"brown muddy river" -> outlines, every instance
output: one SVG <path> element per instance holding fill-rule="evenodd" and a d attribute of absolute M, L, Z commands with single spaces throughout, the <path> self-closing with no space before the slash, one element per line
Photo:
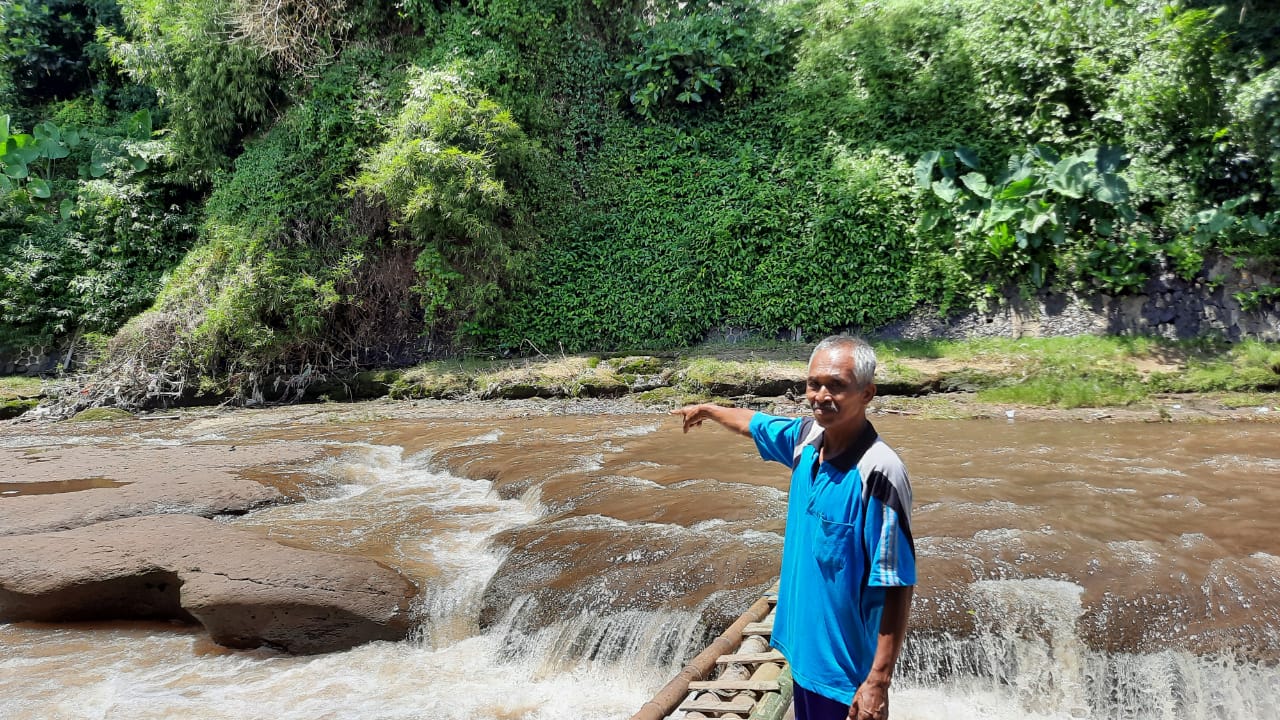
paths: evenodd
<path fill-rule="evenodd" d="M 192 626 L 146 623 L 0 625 L 0 718 L 401 718 L 494 720 L 628 717 L 726 622 L 739 614 L 777 574 L 788 471 L 759 460 L 750 442 L 710 426 L 682 436 L 676 419 L 655 413 L 560 414 L 574 404 L 461 406 L 372 403 L 189 415 L 181 420 L 114 425 L 0 426 L 4 465 L 0 508 L 23 497 L 24 481 L 36 492 L 111 493 L 134 478 L 93 471 L 95 452 L 118 457 L 160 449 L 201 460 L 234 447 L 263 456 L 311 458 L 239 469 L 305 499 L 225 521 L 259 530 L 288 544 L 371 556 L 397 568 L 420 585 L 419 630 L 411 641 L 370 643 L 347 652 L 308 657 L 219 649 Z M 873 422 L 911 469 L 920 581 L 908 640 L 892 699 L 895 720 L 935 718 L 1280 718 L 1280 426 L 1262 423 L 1176 424 L 928 420 L 876 415 Z M 39 462 L 55 455 L 68 474 L 65 488 Z"/>

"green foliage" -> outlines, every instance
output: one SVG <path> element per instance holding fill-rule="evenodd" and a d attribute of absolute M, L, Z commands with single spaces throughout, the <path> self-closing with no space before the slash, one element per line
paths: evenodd
<path fill-rule="evenodd" d="M 1242 310 L 1248 311 L 1258 309 L 1266 304 L 1280 302 L 1280 286 L 1266 286 L 1236 293 L 1234 297 L 1240 305 Z"/>
<path fill-rule="evenodd" d="M 1124 143 L 1143 159 L 1142 172 L 1176 178 L 1185 188 L 1204 187 L 1208 178 L 1222 172 L 1222 152 L 1212 144 L 1212 136 L 1229 121 L 1222 97 L 1229 86 L 1214 77 L 1214 66 L 1225 47 L 1223 34 L 1212 23 L 1212 13 L 1202 10 L 1180 10 L 1176 5 L 1168 5 L 1159 16 L 1148 20 L 1150 28 L 1131 67 L 1118 78 L 1108 108 L 1109 114 L 1124 120 Z"/>
<path fill-rule="evenodd" d="M 1008 132 L 1015 142 L 1062 144 L 1084 137 L 1100 142 L 1117 141 L 1115 119 L 1106 112 L 1112 83 L 1131 65 L 1137 50 L 1135 39 L 1146 31 L 1144 14 L 1120 3 L 1074 0 L 1050 3 L 1017 0 L 1003 3 L 963 3 L 964 12 L 973 14 L 957 31 L 956 44 L 982 76 L 977 78 L 978 90 L 998 132 Z"/>
<path fill-rule="evenodd" d="M 116 126 L 106 131 L 82 130 L 71 127 L 62 128 L 48 120 L 34 127 L 32 134 L 18 132 L 11 125 L 9 115 L 0 115 L 0 197 L 12 195 L 15 201 L 41 202 L 52 198 L 55 166 L 67 164 L 56 162 L 67 158 L 83 144 L 85 152 L 78 152 L 73 165 L 81 180 L 104 177 L 114 164 L 127 163 L 135 171 L 146 170 L 149 162 L 167 155 L 167 145 L 152 141 L 152 129 L 150 113 L 143 109 L 126 117 Z M 63 219 L 67 219 L 75 204 L 68 198 L 62 198 L 58 208 Z"/>
<path fill-rule="evenodd" d="M 1264 262 L 1280 260 L 1280 238 L 1276 237 L 1274 231 L 1280 218 L 1280 213 L 1273 212 L 1263 216 L 1249 211 L 1254 207 L 1261 205 L 1256 194 L 1232 199 L 1214 207 L 1196 213 L 1187 219 L 1182 228 L 1184 235 L 1179 247 L 1191 257 L 1199 258 L 1211 247 L 1218 247 L 1229 253 Z"/>
<path fill-rule="evenodd" d="M 365 342 L 367 328 L 402 329 L 384 317 L 365 317 L 362 326 L 343 315 L 353 289 L 365 294 L 363 301 L 373 308 L 378 280 L 363 276 L 378 250 L 366 235 L 379 224 L 347 216 L 355 212 L 341 184 L 356 171 L 361 153 L 379 136 L 377 120 L 386 110 L 384 93 L 394 98 L 398 81 L 388 58 L 374 50 L 354 46 L 318 80 L 309 100 L 290 109 L 271 131 L 245 149 L 231 173 L 218 175 L 201 230 L 201 244 L 175 269 L 153 312 L 130 331 L 142 337 L 176 317 L 179 323 L 162 342 L 161 357 L 148 360 L 176 371 L 196 371 L 219 387 L 243 390 L 252 383 L 237 374 L 267 367 L 297 368 L 331 358 L 339 350 L 328 344 L 344 332 L 349 342 Z"/>
<path fill-rule="evenodd" d="M 693 126 L 688 133 L 660 125 L 637 126 L 621 119 L 609 124 L 580 184 L 581 196 L 560 195 L 539 217 L 547 237 L 533 264 L 528 288 L 517 293 L 504 308 L 503 342 L 515 347 L 529 340 L 537 347 L 564 345 L 568 349 L 675 347 L 695 343 L 720 324 L 747 327 L 770 333 L 816 335 L 847 326 L 875 327 L 909 310 L 916 298 L 910 283 L 910 199 L 901 162 L 885 154 L 865 154 L 839 145 L 821 149 L 817 158 L 796 158 L 763 135 L 765 124 L 741 113 Z"/>
<path fill-rule="evenodd" d="M 47 122 L 37 125 L 32 134 L 13 132 L 8 114 L 0 115 L 0 197 L 13 195 L 22 200 L 31 201 L 48 200 L 52 195 L 49 172 L 54 161 L 67 157 L 79 143 L 79 132 L 69 131 L 64 138 L 61 130 L 54 124 Z M 39 175 L 33 169 L 44 170 Z"/>
<path fill-rule="evenodd" d="M 1247 153 L 1250 169 L 1269 182 L 1274 196 L 1280 196 L 1280 65 L 1256 76 L 1241 86 L 1231 105 L 1233 120 L 1232 130 Z"/>
<path fill-rule="evenodd" d="M 18 134 L 9 136 L 10 153 L 2 158 L 5 173 L 20 174 L 25 170 L 28 177 L 10 182 L 9 192 L 0 192 L 0 333 L 0 342 L 19 343 L 70 335 L 73 331 L 111 331 L 152 301 L 165 273 L 179 258 L 194 236 L 190 211 L 174 205 L 175 194 L 162 167 L 173 158 L 167 141 L 152 139 L 148 115 L 143 112 L 117 116 L 115 124 L 96 128 L 59 128 L 50 121 L 37 126 L 33 135 Z M 24 150 L 36 156 L 23 166 Z"/>
<path fill-rule="evenodd" d="M 534 241 L 512 197 L 527 166 L 537 161 L 539 151 L 514 122 L 509 112 L 467 83 L 460 67 L 448 72 L 419 70 L 413 73 L 406 102 L 390 126 L 388 139 L 374 150 L 352 188 L 384 200 L 418 252 L 415 264 L 428 332 L 448 331 L 484 316 L 519 269 L 523 252 Z"/>
<path fill-rule="evenodd" d="M 311 251 L 306 247 L 280 248 L 263 241 L 246 241 L 219 232 L 186 257 L 157 303 L 160 308 L 196 314 L 174 340 L 164 364 L 180 367 L 192 366 L 209 380 L 222 381 L 238 373 L 266 367 L 322 336 L 323 322 L 341 298 L 336 284 L 351 275 L 359 260 L 356 249 L 339 256 Z"/>
<path fill-rule="evenodd" d="M 103 71 L 103 50 L 94 40 L 96 26 L 118 26 L 121 17 L 114 0 L 10 0 L 0 5 L 0 71 L 6 71 L 19 96 L 29 101 L 70 98 L 90 87 L 97 71 Z"/>
<path fill-rule="evenodd" d="M 956 2 L 898 1 L 876 5 L 832 0 L 818 4 L 805 17 L 810 25 L 797 50 L 796 68 L 786 89 L 789 101 L 779 123 L 798 137 L 813 139 L 831 131 L 850 144 L 879 146 L 913 156 L 933 148 L 964 144 L 979 136 L 978 129 L 990 127 L 991 116 L 984 112 L 975 82 L 977 74 L 966 53 L 957 47 L 955 36 L 964 25 L 966 9 Z"/>
<path fill-rule="evenodd" d="M 157 304 L 112 346 L 137 351 L 147 378 L 201 375 L 207 387 L 252 387 L 268 371 L 306 376 L 310 369 L 473 347 L 511 352 L 684 346 L 726 329 L 803 340 L 841 329 L 873 330 L 928 300 L 946 312 L 1016 287 L 1026 291 L 1046 285 L 1120 293 L 1138 289 L 1162 254 L 1188 279 L 1202 272 L 1205 258 L 1223 253 L 1264 273 L 1280 258 L 1277 12 L 1257 4 L 1151 3 L 1132 0 L 783 0 L 774 3 L 571 0 L 475 0 L 465 3 L 358 0 L 129 0 L 88 2 L 15 0 L 0 7 L 0 101 L 10 118 L 0 149 L 0 341 L 112 329 L 166 286 Z M 1044 398 L 1083 403 L 1090 378 L 1044 370 Z M 1236 299 L 1248 307 L 1271 300 L 1270 289 L 1256 286 Z"/>
<path fill-rule="evenodd" d="M 477 20 L 482 33 L 517 47 L 532 50 L 556 35 L 556 29 L 566 25 L 573 26 L 591 14 L 595 7 L 604 3 L 587 0 L 475 0 L 467 7 Z"/>
<path fill-rule="evenodd" d="M 784 30 L 764 6 L 744 0 L 722 2 L 697 1 L 658 5 L 654 22 L 632 35 L 632 41 L 639 50 L 620 64 L 629 103 L 639 115 L 651 120 L 659 108 L 697 105 L 725 99 L 735 94 L 746 96 L 778 77 L 790 64 L 787 40 L 796 30 Z"/>
<path fill-rule="evenodd" d="M 439 15 L 435 0 L 396 0 L 395 6 L 400 15 L 423 29 L 431 29 L 435 27 Z"/>
<path fill-rule="evenodd" d="M 355 170 L 361 155 L 382 136 L 378 121 L 402 91 L 397 73 L 388 67 L 388 58 L 373 49 L 354 47 L 345 52 L 343 58 L 318 79 L 306 100 L 290 109 L 273 129 L 251 145 L 236 161 L 233 172 L 220 174 L 205 209 L 212 226 L 242 228 L 233 234 L 244 236 L 269 237 L 285 231 L 289 223 L 325 223 L 333 219 L 335 209 L 346 204 L 341 185 Z"/>
<path fill-rule="evenodd" d="M 1068 271 L 1069 276 L 1061 279 L 1080 285 L 1090 283 L 1112 293 L 1141 288 L 1156 250 L 1129 202 L 1130 188 L 1121 173 L 1130 161 L 1120 148 L 1106 146 L 1063 157 L 1047 145 L 1037 145 L 1028 152 L 1010 157 L 1004 169 L 991 180 L 980 172 L 980 162 L 973 150 L 933 151 L 922 156 L 916 166 L 916 187 L 930 206 L 922 222 L 926 233 L 945 218 L 955 235 L 955 256 L 961 268 L 991 296 L 1014 284 L 1042 288 L 1055 272 Z"/>
<path fill-rule="evenodd" d="M 170 113 L 168 128 L 173 134 L 177 151 L 200 167 L 219 166 L 245 136 L 274 116 L 281 95 L 274 65 L 263 49 L 235 37 L 229 24 L 231 0 L 123 0 L 120 5 L 129 31 L 123 35 L 101 27 L 98 33 L 110 49 L 111 56 L 135 81 L 156 87 L 161 104 Z"/>
<path fill-rule="evenodd" d="M 1066 250 L 1060 262 L 1073 278 L 1073 289 L 1086 291 L 1095 288 L 1114 295 L 1141 291 L 1149 278 L 1156 261 L 1166 251 L 1160 246 L 1141 233 L 1112 237 L 1094 237 Z"/>
<path fill-rule="evenodd" d="M 872 143 L 914 156 L 942 147 L 970 146 L 982 157 L 1002 157 L 1040 143 L 1061 147 L 1124 146 L 1134 159 L 1127 176 L 1133 208 L 1149 218 L 1150 243 L 1176 243 L 1181 265 L 1191 269 L 1198 249 L 1178 236 L 1193 214 L 1236 197 L 1262 192 L 1260 205 L 1274 204 L 1268 164 L 1271 148 L 1270 78 L 1263 37 L 1272 37 L 1255 25 L 1275 16 L 1263 9 L 1242 27 L 1226 23 L 1222 15 L 1172 4 L 1162 6 L 1085 0 L 1056 3 L 1021 0 L 1005 3 L 899 0 L 881 3 L 825 2 L 806 15 L 815 23 L 800 46 L 786 125 L 799 135 L 828 127 L 851 145 Z M 945 258 L 922 257 L 918 267 L 940 284 L 965 284 Z M 1254 235 L 1232 252 L 1270 254 L 1266 242 Z M 1230 55 L 1231 43 L 1240 35 L 1250 36 L 1248 54 Z M 1142 243 L 1116 243 L 1122 254 L 1141 254 Z M 1022 267 L 1022 284 L 1036 285 L 1030 263 Z"/>

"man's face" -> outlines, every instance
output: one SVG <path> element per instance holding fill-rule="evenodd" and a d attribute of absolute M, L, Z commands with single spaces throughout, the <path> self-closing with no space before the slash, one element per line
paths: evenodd
<path fill-rule="evenodd" d="M 810 405 L 816 422 L 825 429 L 854 429 L 865 416 L 865 408 L 876 393 L 873 382 L 858 388 L 854 374 L 854 361 L 852 352 L 836 348 L 824 350 L 816 354 L 809 364 L 806 394 L 806 399 Z"/>

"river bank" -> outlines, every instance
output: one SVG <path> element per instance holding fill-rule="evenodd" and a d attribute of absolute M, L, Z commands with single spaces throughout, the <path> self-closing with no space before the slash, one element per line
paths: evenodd
<path fill-rule="evenodd" d="M 1177 343 L 1147 338 L 1080 336 L 1079 337 L 875 342 L 878 356 L 876 412 L 944 419 L 1008 418 L 1077 420 L 1192 421 L 1270 420 L 1280 417 L 1280 344 L 1253 341 L 1232 345 Z M 443 409 L 464 402 L 471 413 L 478 407 L 521 402 L 525 412 L 540 412 L 539 405 L 570 413 L 656 411 L 692 402 L 714 402 L 800 413 L 809 344 L 796 343 L 721 343 L 662 353 L 546 355 L 515 359 L 490 357 L 432 361 L 408 369 L 387 369 L 311 378 L 306 383 L 264 381 L 262 395 L 244 399 L 197 394 L 176 405 L 266 405 L 290 402 L 334 402 L 374 399 L 428 401 Z M 0 377 L 0 419 L 16 417 L 40 404 L 75 394 L 66 381 Z M 88 408 L 75 417 L 84 420 L 128 417 L 122 408 Z M 41 417 L 39 410 L 25 419 Z"/>

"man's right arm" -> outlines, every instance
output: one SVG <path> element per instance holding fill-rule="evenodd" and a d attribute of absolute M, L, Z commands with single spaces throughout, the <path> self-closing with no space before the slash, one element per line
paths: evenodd
<path fill-rule="evenodd" d="M 700 426 L 704 420 L 713 420 L 728 429 L 744 436 L 750 436 L 750 422 L 756 411 L 746 408 L 728 407 L 712 404 L 699 404 L 687 406 L 671 411 L 671 414 L 683 416 L 683 430 L 687 433 L 690 428 Z"/>

